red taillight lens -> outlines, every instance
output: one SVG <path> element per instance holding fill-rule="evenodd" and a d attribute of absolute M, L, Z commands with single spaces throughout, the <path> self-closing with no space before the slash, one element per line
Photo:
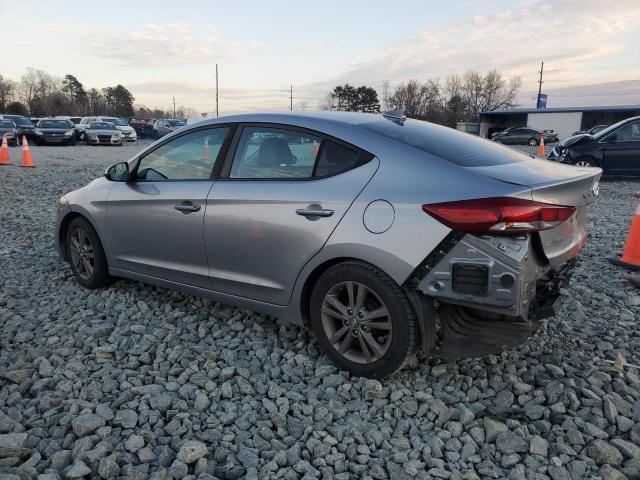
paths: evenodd
<path fill-rule="evenodd" d="M 511 234 L 531 232 L 551 229 L 570 218 L 575 211 L 575 207 L 548 204 L 522 199 L 506 197 L 497 197 L 495 198 L 488 198 L 429 204 L 421 206 L 424 211 L 452 229 L 466 232 L 496 234 Z"/>

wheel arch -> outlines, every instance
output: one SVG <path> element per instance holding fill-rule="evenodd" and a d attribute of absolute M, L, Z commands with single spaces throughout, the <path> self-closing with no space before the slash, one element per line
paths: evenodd
<path fill-rule="evenodd" d="M 66 233 L 71 222 L 76 218 L 81 218 L 88 222 L 94 230 L 104 249 L 104 245 L 99 235 L 99 231 L 93 223 L 87 216 L 75 211 L 71 211 L 64 216 L 60 222 L 60 226 L 57 233 L 57 240 L 59 244 L 59 250 L 64 261 L 68 262 L 69 261 L 66 242 Z"/>

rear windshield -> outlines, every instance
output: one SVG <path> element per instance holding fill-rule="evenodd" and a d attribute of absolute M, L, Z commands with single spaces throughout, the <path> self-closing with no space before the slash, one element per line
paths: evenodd
<path fill-rule="evenodd" d="M 0 128 L 14 128 L 15 126 L 13 122 L 9 120 L 0 120 Z"/>
<path fill-rule="evenodd" d="M 409 119 L 403 122 L 398 122 L 386 119 L 382 119 L 377 121 L 358 125 L 361 127 L 381 135 L 411 146 L 460 166 L 469 167 L 487 166 L 513 163 L 525 161 L 527 157 L 522 154 L 488 140 L 447 127 L 422 121 Z"/>

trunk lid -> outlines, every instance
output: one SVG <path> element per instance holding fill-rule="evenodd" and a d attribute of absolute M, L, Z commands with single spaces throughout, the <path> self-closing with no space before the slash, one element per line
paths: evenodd
<path fill-rule="evenodd" d="M 516 185 L 529 187 L 531 191 L 531 200 L 552 204 L 576 207 L 576 212 L 571 218 L 555 228 L 537 233 L 540 249 L 551 265 L 556 269 L 578 253 L 586 240 L 587 234 L 587 217 L 586 206 L 597 198 L 602 170 L 598 168 L 581 168 L 544 160 L 533 159 L 525 161 L 500 165 L 468 167 L 472 171 L 487 177 Z"/>

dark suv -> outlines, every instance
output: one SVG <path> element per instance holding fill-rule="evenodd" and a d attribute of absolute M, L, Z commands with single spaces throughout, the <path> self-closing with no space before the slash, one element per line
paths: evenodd
<path fill-rule="evenodd" d="M 535 146 L 539 144 L 541 136 L 544 135 L 544 139 L 545 143 L 553 143 L 558 141 L 557 135 L 552 131 L 545 131 L 530 127 L 512 127 L 492 135 L 492 140 L 505 144 L 519 144 Z"/>
<path fill-rule="evenodd" d="M 563 140 L 560 144 L 555 146 L 547 158 L 550 160 L 585 167 L 593 166 L 602 167 L 604 174 L 623 175 L 640 175 L 640 116 L 627 119 L 613 125 L 593 135 L 585 134 L 576 135 Z"/>

